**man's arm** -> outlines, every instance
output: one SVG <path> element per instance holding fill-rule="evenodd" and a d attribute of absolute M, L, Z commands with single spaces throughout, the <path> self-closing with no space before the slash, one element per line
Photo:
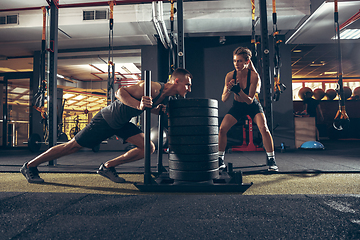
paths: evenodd
<path fill-rule="evenodd" d="M 151 97 L 147 97 L 143 96 L 144 94 L 144 82 L 142 81 L 137 84 L 126 88 L 119 88 L 117 92 L 115 93 L 115 97 L 121 101 L 123 103 L 128 106 L 139 110 L 143 110 L 146 108 L 151 108 L 152 106 L 152 101 Z M 141 99 L 140 101 L 137 99 Z"/>

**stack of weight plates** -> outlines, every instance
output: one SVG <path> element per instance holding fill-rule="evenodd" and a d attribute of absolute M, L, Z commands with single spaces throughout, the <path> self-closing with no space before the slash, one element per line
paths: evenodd
<path fill-rule="evenodd" d="M 218 178 L 219 174 L 218 153 L 218 101 L 214 99 L 178 99 L 169 102 L 169 133 L 168 137 L 169 149 L 169 174 L 170 178 L 180 181 L 196 182 L 209 181 Z"/>

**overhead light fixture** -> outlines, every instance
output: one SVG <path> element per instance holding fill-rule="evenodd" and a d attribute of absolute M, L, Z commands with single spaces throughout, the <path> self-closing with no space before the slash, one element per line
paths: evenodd
<path fill-rule="evenodd" d="M 67 99 L 73 97 L 74 95 L 75 94 L 65 93 L 63 96 L 63 98 Z"/>
<path fill-rule="evenodd" d="M 295 53 L 299 53 L 303 51 L 300 49 L 296 49 L 292 51 Z"/>
<path fill-rule="evenodd" d="M 81 95 L 79 95 L 71 99 L 77 100 L 81 100 L 85 98 L 85 96 Z"/>
<path fill-rule="evenodd" d="M 15 72 L 15 70 L 10 68 L 2 67 L 0 67 L 0 72 Z"/>
<path fill-rule="evenodd" d="M 131 74 L 131 72 L 130 69 L 129 71 L 127 67 L 123 66 L 121 68 L 126 72 L 130 74 Z"/>
<path fill-rule="evenodd" d="M 346 29 L 340 32 L 340 39 L 359 39 L 360 37 L 360 29 Z M 336 35 L 331 38 L 332 40 L 336 40 L 337 39 L 337 35 Z"/>
<path fill-rule="evenodd" d="M 334 75 L 338 73 L 336 72 L 325 72 L 323 73 L 319 74 L 321 75 Z"/>
<path fill-rule="evenodd" d="M 325 61 L 320 61 L 320 63 L 317 63 L 313 62 L 309 65 L 312 67 L 317 67 L 324 66 L 326 64 Z"/>
<path fill-rule="evenodd" d="M 33 71 L 33 69 L 17 69 L 17 72 L 29 72 Z"/>
<path fill-rule="evenodd" d="M 30 90 L 26 88 L 17 87 L 13 89 L 9 92 L 13 93 L 17 93 L 21 94 L 26 92 Z"/>

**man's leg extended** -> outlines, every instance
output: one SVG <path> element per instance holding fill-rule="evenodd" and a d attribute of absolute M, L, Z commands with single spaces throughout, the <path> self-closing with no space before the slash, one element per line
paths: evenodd
<path fill-rule="evenodd" d="M 37 166 L 45 162 L 50 161 L 75 152 L 82 148 L 75 140 L 74 138 L 68 142 L 58 145 L 54 146 L 43 153 L 39 155 L 30 161 L 25 163 L 24 164 L 21 168 L 20 171 L 25 177 L 28 181 L 30 183 L 41 183 L 45 181 L 39 177 Z"/>
<path fill-rule="evenodd" d="M 43 153 L 39 155 L 30 161 L 28 162 L 27 166 L 30 167 L 36 167 L 42 163 L 56 159 L 61 157 L 67 155 L 74 153 L 78 151 L 82 148 L 75 140 L 75 137 L 68 142 L 58 145 L 54 146 Z"/>

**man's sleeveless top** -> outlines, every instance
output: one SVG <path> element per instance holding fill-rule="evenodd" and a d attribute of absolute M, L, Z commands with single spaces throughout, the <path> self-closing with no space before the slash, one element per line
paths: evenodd
<path fill-rule="evenodd" d="M 106 107 L 101 110 L 101 113 L 106 122 L 108 123 L 111 128 L 118 129 L 131 120 L 131 118 L 140 115 L 143 111 L 144 110 L 139 110 L 128 106 L 121 102 L 120 100 L 116 99 L 115 101 Z M 153 103 L 156 103 L 157 101 L 160 97 L 163 91 L 164 87 L 164 83 L 158 82 L 161 84 L 161 88 L 158 95 L 153 99 Z M 140 101 L 142 99 L 136 99 Z M 153 104 L 153 108 L 156 107 Z"/>

